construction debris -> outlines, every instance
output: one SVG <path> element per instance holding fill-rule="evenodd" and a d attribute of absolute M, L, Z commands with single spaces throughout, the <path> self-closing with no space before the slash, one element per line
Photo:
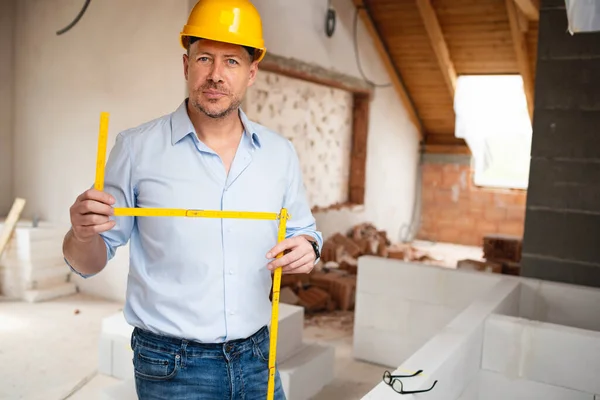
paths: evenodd
<path fill-rule="evenodd" d="M 483 242 L 483 247 L 484 257 L 489 260 L 503 260 L 515 262 L 520 262 L 522 249 L 522 239 L 519 237 L 506 235 L 494 234 L 492 235 L 485 235 Z"/>
<path fill-rule="evenodd" d="M 334 311 L 330 312 L 325 312 L 313 314 L 308 314 L 305 319 L 305 327 L 320 327 L 318 328 L 326 327 L 333 330 L 351 333 L 354 327 L 354 312 L 350 311 Z"/>
<path fill-rule="evenodd" d="M 297 304 L 303 306 L 307 313 L 313 313 L 329 311 L 354 311 L 356 292 L 356 279 L 358 264 L 357 260 L 360 256 L 369 255 L 420 262 L 436 260 L 425 252 L 408 245 L 391 244 L 385 231 L 378 230 L 372 223 L 362 223 L 354 227 L 344 234 L 339 232 L 331 236 L 324 242 L 320 262 L 310 274 L 283 274 L 281 282 L 281 288 L 280 301 L 289 304 Z"/>
<path fill-rule="evenodd" d="M 522 240 L 520 237 L 496 234 L 485 235 L 483 242 L 483 250 L 485 261 L 479 261 L 466 259 L 458 261 L 457 268 L 462 269 L 470 269 L 510 275 L 520 275 L 520 264 L 522 248 Z"/>

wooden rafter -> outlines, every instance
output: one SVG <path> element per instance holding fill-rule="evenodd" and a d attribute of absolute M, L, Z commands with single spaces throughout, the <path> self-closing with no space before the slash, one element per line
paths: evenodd
<path fill-rule="evenodd" d="M 393 85 L 407 111 L 409 118 L 419 132 L 421 140 L 425 136 L 422 123 L 404 85 L 401 80 L 398 72 L 395 67 L 380 35 L 365 5 L 363 0 L 352 0 L 361 19 L 370 35 L 375 47 L 379 54 L 386 70 L 390 77 Z"/>
<path fill-rule="evenodd" d="M 449 51 L 435 11 L 429 0 L 416 0 L 417 5 L 431 43 L 431 45 L 434 51 L 444 79 L 453 99 L 456 88 L 457 75 L 452 61 L 450 57 Z"/>
<path fill-rule="evenodd" d="M 529 60 L 525 33 L 524 35 L 519 24 L 519 10 L 516 6 L 514 0 L 505 0 L 509 23 L 518 66 L 521 76 L 522 76 L 524 89 L 527 101 L 528 109 L 531 120 L 533 121 L 534 101 L 534 80 L 531 66 Z"/>
<path fill-rule="evenodd" d="M 540 4 L 540 0 L 514 0 L 517 6 L 526 17 L 530 20 L 537 21 L 539 20 Z"/>

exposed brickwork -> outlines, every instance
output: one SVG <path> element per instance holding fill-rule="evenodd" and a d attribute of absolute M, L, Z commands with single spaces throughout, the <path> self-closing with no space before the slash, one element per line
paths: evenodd
<path fill-rule="evenodd" d="M 502 234 L 522 236 L 524 227 L 525 209 L 527 192 L 523 190 L 493 189 L 477 187 L 473 183 L 471 166 L 458 163 L 427 163 L 423 165 L 421 226 L 417 238 L 427 240 L 479 246 L 483 245 L 483 237 L 488 234 Z"/>

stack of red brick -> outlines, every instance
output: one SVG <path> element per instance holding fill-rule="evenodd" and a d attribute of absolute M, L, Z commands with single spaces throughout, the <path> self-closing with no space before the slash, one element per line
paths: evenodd
<path fill-rule="evenodd" d="M 320 262 L 313 272 L 307 275 L 288 274 L 282 276 L 281 286 L 280 301 L 285 303 L 302 305 L 308 312 L 329 311 L 339 310 L 346 311 L 354 310 L 356 285 L 357 263 L 358 256 L 371 255 L 407 260 L 422 260 L 426 255 L 420 253 L 410 246 L 404 246 L 392 245 L 385 231 L 378 230 L 375 226 L 369 223 L 364 223 L 354 226 L 347 234 L 337 233 L 328 238 L 324 243 Z"/>
<path fill-rule="evenodd" d="M 520 265 L 522 249 L 522 237 L 498 234 L 492 234 L 484 236 L 483 243 L 483 254 L 485 261 L 468 260 L 460 260 L 456 266 L 460 269 L 472 269 L 510 275 L 520 275 Z"/>

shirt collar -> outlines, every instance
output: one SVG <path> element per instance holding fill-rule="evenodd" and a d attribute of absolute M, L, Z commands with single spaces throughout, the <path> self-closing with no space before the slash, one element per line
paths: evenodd
<path fill-rule="evenodd" d="M 186 136 L 191 134 L 196 137 L 195 129 L 189 117 L 187 110 L 187 105 L 188 99 L 185 99 L 173 114 L 171 122 L 171 129 L 172 145 L 174 145 L 180 141 Z M 238 110 L 239 116 L 244 128 L 244 132 L 251 141 L 252 145 L 256 148 L 261 147 L 260 138 L 257 128 L 254 123 L 251 122 L 240 106 Z"/>

